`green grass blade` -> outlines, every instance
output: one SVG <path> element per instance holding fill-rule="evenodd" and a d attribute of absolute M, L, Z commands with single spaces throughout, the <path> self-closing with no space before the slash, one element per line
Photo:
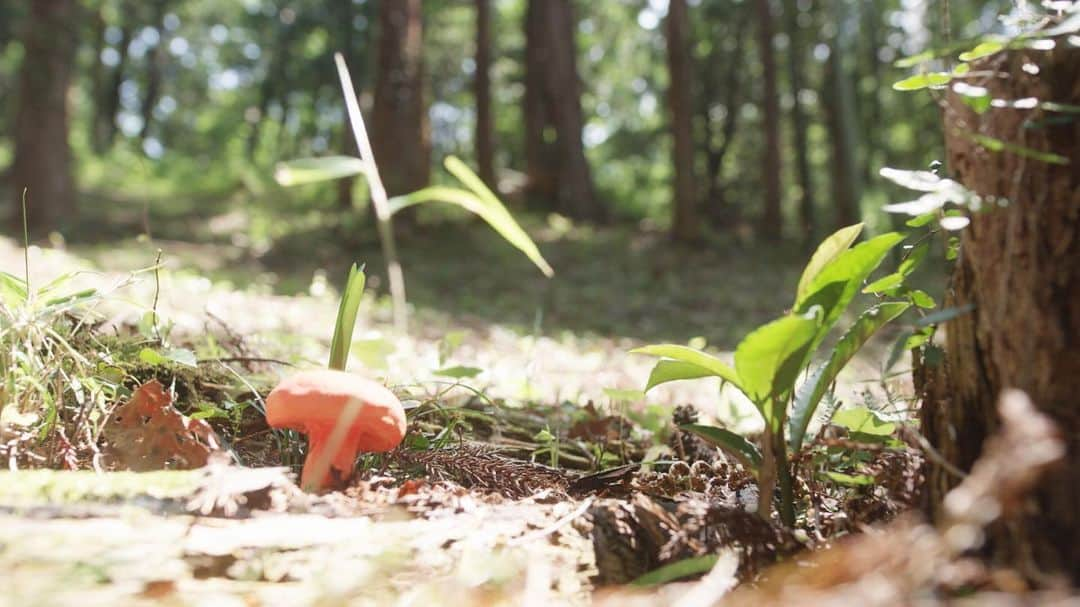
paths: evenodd
<path fill-rule="evenodd" d="M 346 368 L 354 328 L 366 278 L 362 265 L 359 269 L 353 264 L 342 296 L 332 340 L 330 356 L 328 365 L 330 369 L 342 370 Z"/>
<path fill-rule="evenodd" d="M 646 573 L 633 580 L 631 584 L 635 586 L 654 586 L 669 583 L 690 576 L 708 572 L 716 565 L 719 557 L 715 554 L 696 557 L 691 557 L 667 564 Z"/>

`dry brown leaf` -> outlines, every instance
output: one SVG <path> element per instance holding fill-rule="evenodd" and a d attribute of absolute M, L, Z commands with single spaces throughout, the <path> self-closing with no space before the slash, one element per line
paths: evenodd
<path fill-rule="evenodd" d="M 207 422 L 186 417 L 172 406 L 172 399 L 156 379 L 138 387 L 129 401 L 116 409 L 103 433 L 106 444 L 106 458 L 110 467 L 140 471 L 168 469 L 192 469 L 205 466 L 211 454 L 221 450 L 220 441 Z"/>

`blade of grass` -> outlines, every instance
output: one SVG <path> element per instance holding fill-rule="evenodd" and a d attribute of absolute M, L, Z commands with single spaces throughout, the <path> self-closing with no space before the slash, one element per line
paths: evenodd
<path fill-rule="evenodd" d="M 395 327 L 402 332 L 407 331 L 407 317 L 405 284 L 401 267 L 397 255 L 387 194 L 379 173 L 358 101 L 344 57 L 339 51 L 334 57 L 346 104 L 349 119 L 361 158 L 366 165 L 365 174 L 371 194 L 377 221 L 377 227 L 386 263 L 392 301 Z"/>
<path fill-rule="evenodd" d="M 350 270 L 346 285 L 342 295 L 332 340 L 328 365 L 329 369 L 345 370 L 350 348 L 358 310 L 366 280 L 363 265 L 359 269 L 354 263 Z"/>

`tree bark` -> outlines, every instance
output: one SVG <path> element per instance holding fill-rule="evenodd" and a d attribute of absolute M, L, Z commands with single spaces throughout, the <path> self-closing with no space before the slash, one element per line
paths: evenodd
<path fill-rule="evenodd" d="M 477 110 L 475 130 L 475 150 L 480 178 L 491 188 L 497 191 L 494 156 L 494 133 L 495 129 L 491 90 L 490 74 L 492 59 L 491 0 L 476 0 L 476 37 L 475 76 L 473 84 Z"/>
<path fill-rule="evenodd" d="M 694 175 L 694 145 L 692 131 L 692 89 L 688 33 L 689 27 L 689 18 L 686 0 L 670 0 L 666 21 L 667 57 L 670 83 L 668 93 L 668 101 L 673 139 L 673 151 L 674 177 L 671 236 L 677 241 L 687 243 L 700 239 L 700 225 Z"/>
<path fill-rule="evenodd" d="M 815 242 L 815 206 L 812 177 L 810 168 L 807 132 L 808 127 L 806 115 L 800 101 L 800 93 L 804 87 L 803 74 L 805 67 L 805 59 L 799 20 L 798 0 L 788 0 L 785 6 L 786 30 L 789 39 L 788 72 L 793 99 L 791 115 L 793 143 L 799 188 L 799 214 L 801 234 L 804 246 L 812 246 Z"/>
<path fill-rule="evenodd" d="M 429 121 L 424 95 L 422 0 L 394 0 L 381 3 L 379 13 L 379 36 L 372 132 L 372 145 L 379 170 L 389 195 L 402 195 L 424 187 L 429 184 L 431 147 Z"/>
<path fill-rule="evenodd" d="M 770 0 L 757 0 L 759 50 L 763 71 L 763 96 L 765 143 L 762 158 L 762 179 L 764 183 L 764 207 L 759 229 L 762 236 L 768 240 L 779 240 L 782 232 L 781 203 L 781 164 L 780 117 L 775 56 L 772 42 L 773 38 L 773 18 L 771 13 Z"/>
<path fill-rule="evenodd" d="M 1044 110 L 994 109 L 978 116 L 954 94 L 948 95 L 945 108 L 947 165 L 952 177 L 981 196 L 987 209 L 972 215 L 971 223 L 961 234 L 961 249 L 945 307 L 972 305 L 974 311 L 945 324 L 944 357 L 942 363 L 916 365 L 917 380 L 925 399 L 920 413 L 923 432 L 950 464 L 967 471 L 997 424 L 995 402 L 1003 388 L 1018 388 L 1028 393 L 1037 407 L 1056 422 L 1068 445 L 1064 464 L 1050 472 L 1021 513 L 988 530 L 990 552 L 999 560 L 1038 576 L 1057 571 L 1080 583 L 1080 410 L 1076 401 L 1080 390 L 1080 245 L 1080 122 Z M 993 75 L 973 84 L 987 87 L 993 99 L 1035 99 L 1071 104 L 1080 104 L 1080 50 L 1059 42 L 1056 51 L 1013 51 L 996 55 L 972 67 L 973 74 L 987 69 Z M 1068 159 L 1068 165 L 1053 164 L 1007 151 L 991 152 L 973 141 L 970 132 Z M 930 465 L 927 503 L 933 517 L 941 518 L 944 493 L 959 482 L 939 465 Z M 1023 69 L 1025 62 L 1040 67 L 1036 76 Z"/>
<path fill-rule="evenodd" d="M 28 222 L 32 234 L 38 238 L 60 227 L 64 220 L 71 219 L 76 210 L 76 196 L 68 137 L 69 131 L 67 97 L 74 62 L 78 24 L 78 6 L 75 0 L 38 0 L 30 4 L 22 39 L 24 56 L 20 72 L 20 83 L 14 141 L 14 158 L 11 181 L 14 198 L 12 225 L 21 233 L 23 189 L 27 188 Z"/>
<path fill-rule="evenodd" d="M 529 194 L 554 203 L 548 207 L 576 220 L 604 221 L 608 211 L 595 196 L 590 169 L 584 154 L 582 135 L 584 120 L 580 103 L 581 85 L 576 66 L 575 21 L 570 0 L 529 0 L 525 21 L 526 45 L 526 91 L 524 105 L 526 128 L 526 157 Z"/>

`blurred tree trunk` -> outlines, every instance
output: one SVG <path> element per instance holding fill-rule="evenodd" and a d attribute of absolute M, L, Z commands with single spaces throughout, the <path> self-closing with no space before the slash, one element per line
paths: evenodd
<path fill-rule="evenodd" d="M 143 121 L 139 136 L 143 140 L 147 139 L 153 120 L 153 111 L 158 102 L 161 93 L 162 81 L 162 73 L 165 66 L 166 56 L 164 49 L 166 42 L 166 32 L 163 26 L 163 21 L 167 6 L 166 1 L 158 0 L 152 3 L 152 26 L 158 30 L 159 34 L 158 43 L 149 49 L 146 55 L 147 83 L 146 92 L 141 105 L 141 114 Z"/>
<path fill-rule="evenodd" d="M 712 43 L 709 53 L 698 67 L 698 77 L 701 83 L 701 96 L 698 110 L 704 125 L 702 146 L 705 151 L 706 181 L 706 203 L 704 211 L 709 224 L 716 229 L 730 228 L 739 222 L 739 209 L 726 201 L 723 173 L 724 160 L 737 134 L 741 87 L 742 63 L 745 53 L 744 41 L 746 30 L 747 10 L 733 7 L 734 15 L 723 13 L 732 20 L 733 43 L 726 53 L 717 40 Z M 723 118 L 718 121 L 713 119 L 712 112 L 714 106 L 718 101 L 723 105 Z M 725 65 L 721 80 L 717 83 L 718 65 Z M 706 5 L 706 18 L 720 18 L 709 13 Z M 719 94 L 718 88 L 723 90 L 723 97 Z"/>
<path fill-rule="evenodd" d="M 428 114 L 424 96 L 422 0 L 395 0 L 381 3 L 379 9 L 379 35 L 373 118 L 371 124 L 372 144 L 378 168 L 390 196 L 405 194 L 424 187 L 429 184 L 431 146 Z"/>
<path fill-rule="evenodd" d="M 861 219 L 858 208 L 859 190 L 856 163 L 856 149 L 853 94 L 850 82 L 844 67 L 845 48 L 836 24 L 840 21 L 837 14 L 839 0 L 833 0 L 829 19 L 833 21 L 835 34 L 829 45 L 829 55 L 825 65 L 822 95 L 826 126 L 828 131 L 832 158 L 830 164 L 832 191 L 834 206 L 834 226 L 839 227 L 855 224 Z"/>
<path fill-rule="evenodd" d="M 808 127 L 806 115 L 800 101 L 800 94 L 804 87 L 803 74 L 806 67 L 804 46 L 802 40 L 799 18 L 798 0 L 787 0 L 785 7 L 785 16 L 786 32 L 789 38 L 788 51 L 788 69 L 793 101 L 791 116 L 792 126 L 792 135 L 799 187 L 799 213 L 801 233 L 804 246 L 812 246 L 815 241 L 815 206 L 812 177 L 810 168 L 807 131 Z"/>
<path fill-rule="evenodd" d="M 700 239 L 700 232 L 694 175 L 694 145 L 692 131 L 692 90 L 688 33 L 689 27 L 689 18 L 686 0 L 670 0 L 666 22 L 667 58 L 670 81 L 668 95 L 668 101 L 673 139 L 674 187 L 671 234 L 674 239 L 681 242 L 692 242 Z"/>
<path fill-rule="evenodd" d="M 40 237 L 59 227 L 64 220 L 72 218 L 76 210 L 76 195 L 71 163 L 67 98 L 75 57 L 79 19 L 78 6 L 75 0 L 36 0 L 30 4 L 22 35 L 24 54 L 20 72 L 18 106 L 14 137 L 14 158 L 11 181 L 14 202 L 11 220 L 19 233 L 22 224 L 21 201 L 24 188 L 28 189 L 28 223 L 33 236 Z"/>
<path fill-rule="evenodd" d="M 362 88 L 364 77 L 364 62 L 356 61 L 355 52 L 354 4 L 352 0 L 336 0 L 332 8 L 340 27 L 340 36 L 339 49 L 350 68 L 350 74 L 355 86 Z M 345 177 L 336 181 L 338 207 L 346 212 L 354 208 L 354 197 L 355 177 Z M 342 121 L 341 135 L 343 152 L 347 155 L 358 156 L 358 150 L 347 113 L 343 111 L 345 115 Z"/>
<path fill-rule="evenodd" d="M 971 223 L 961 234 L 961 250 L 945 307 L 973 305 L 973 311 L 947 323 L 943 363 L 916 365 L 916 378 L 925 398 L 920 414 L 923 433 L 952 465 L 968 471 L 997 425 L 996 400 L 1005 387 L 1025 390 L 1038 408 L 1057 423 L 1066 443 L 1065 461 L 1045 478 L 1030 502 L 1010 519 L 989 529 L 990 550 L 1001 562 L 1038 577 L 1051 572 L 1064 573 L 1075 584 L 1080 583 L 1080 387 L 1080 170 L 1080 122 L 1041 110 L 992 109 L 981 115 L 974 114 L 955 93 L 947 96 L 945 113 L 947 164 L 951 176 L 989 201 L 991 196 L 1009 204 L 971 215 Z M 1080 50 L 1059 42 L 1055 51 L 1015 51 L 996 55 L 972 67 L 995 74 L 973 83 L 988 88 L 993 99 L 1035 99 L 1080 105 Z M 969 132 L 1066 158 L 1069 164 L 1053 164 L 1007 152 L 991 152 L 970 140 Z M 942 517 L 944 494 L 959 481 L 931 460 L 928 478 L 928 501 L 934 517 Z M 1038 76 L 1023 69 L 1027 63 L 1038 65 Z"/>
<path fill-rule="evenodd" d="M 495 128 L 492 102 L 490 73 L 492 61 L 492 33 L 491 29 L 492 15 L 491 0 L 476 0 L 476 38 L 475 77 L 473 83 L 477 109 L 475 132 L 475 146 L 479 175 L 491 189 L 497 191 L 498 187 L 495 171 L 494 154 L 494 134 Z"/>
<path fill-rule="evenodd" d="M 117 45 L 118 62 L 111 70 L 107 86 L 96 100 L 97 106 L 94 118 L 94 129 L 93 147 L 95 152 L 99 154 L 103 153 L 109 149 L 114 141 L 117 133 L 117 123 L 116 119 L 120 108 L 120 90 L 125 78 L 125 72 L 129 58 L 128 49 L 132 34 L 132 25 L 125 20 L 118 25 L 120 32 L 120 40 Z"/>
<path fill-rule="evenodd" d="M 529 194 L 554 203 L 547 207 L 577 220 L 604 221 L 608 211 L 595 196 L 590 169 L 585 157 L 582 139 L 584 121 L 580 102 L 581 86 L 576 66 L 575 21 L 570 0 L 529 0 L 525 20 L 526 46 L 526 90 L 524 104 L 526 128 L 526 156 Z"/>
<path fill-rule="evenodd" d="M 773 18 L 771 13 L 770 0 L 757 0 L 759 50 L 763 73 L 763 96 L 765 143 L 762 159 L 762 178 L 764 182 L 764 208 L 759 229 L 762 236 L 769 240 L 779 240 L 782 231 L 781 202 L 781 163 L 780 116 L 775 55 L 773 47 Z"/>

